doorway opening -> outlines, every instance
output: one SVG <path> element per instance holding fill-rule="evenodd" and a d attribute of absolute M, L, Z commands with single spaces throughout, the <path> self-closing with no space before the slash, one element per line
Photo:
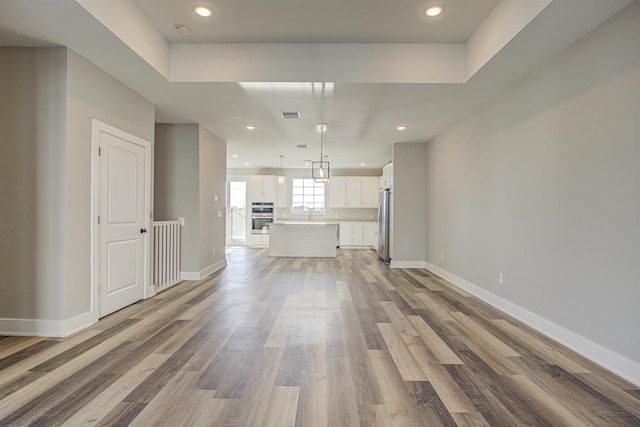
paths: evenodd
<path fill-rule="evenodd" d="M 230 181 L 228 194 L 229 199 L 228 204 L 229 208 L 228 211 L 229 213 L 227 235 L 227 245 L 241 245 L 247 243 L 247 181 Z"/>

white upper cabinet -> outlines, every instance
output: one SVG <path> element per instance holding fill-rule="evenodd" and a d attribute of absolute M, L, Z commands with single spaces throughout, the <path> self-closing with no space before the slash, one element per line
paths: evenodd
<path fill-rule="evenodd" d="M 342 208 L 346 207 L 346 177 L 337 177 L 333 176 L 335 177 L 331 177 L 330 184 L 330 207 L 335 208 Z"/>
<path fill-rule="evenodd" d="M 330 207 L 335 208 L 377 208 L 378 204 L 378 177 L 332 177 L 330 185 Z"/>
<path fill-rule="evenodd" d="M 362 177 L 346 177 L 346 188 L 345 207 L 362 207 Z"/>
<path fill-rule="evenodd" d="M 393 164 L 394 163 L 390 162 L 388 164 L 383 167 L 382 183 L 382 187 L 383 189 L 392 188 L 393 186 Z"/>
<path fill-rule="evenodd" d="M 250 178 L 249 192 L 250 196 L 250 203 L 259 202 L 275 202 L 275 176 L 271 175 L 252 175 Z"/>
<path fill-rule="evenodd" d="M 378 206 L 379 195 L 378 188 L 378 177 L 362 177 L 362 190 L 361 207 L 366 208 L 377 208 Z"/>

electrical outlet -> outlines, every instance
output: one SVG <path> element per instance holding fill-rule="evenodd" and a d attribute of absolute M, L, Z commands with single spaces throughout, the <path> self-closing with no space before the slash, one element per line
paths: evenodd
<path fill-rule="evenodd" d="M 498 280 L 499 284 L 504 284 L 504 277 L 503 273 L 499 273 L 499 275 Z"/>
<path fill-rule="evenodd" d="M 441 251 L 440 256 L 441 261 L 445 260 L 444 259 L 444 253 L 442 252 Z"/>
<path fill-rule="evenodd" d="M 185 217 L 177 217 L 178 221 L 180 222 L 180 226 L 184 227 L 185 225 Z"/>
<path fill-rule="evenodd" d="M 223 211 L 219 210 L 217 212 L 217 217 L 221 218 L 222 216 L 222 212 Z"/>
<path fill-rule="evenodd" d="M 216 253 L 216 249 L 214 246 L 212 250 L 213 254 L 214 256 Z"/>

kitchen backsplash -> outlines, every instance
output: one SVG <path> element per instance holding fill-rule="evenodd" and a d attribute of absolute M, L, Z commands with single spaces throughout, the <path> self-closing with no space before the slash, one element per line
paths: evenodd
<path fill-rule="evenodd" d="M 327 208 L 327 212 L 323 215 L 319 214 L 312 215 L 311 220 L 352 221 L 377 221 L 377 209 L 371 208 Z M 309 218 L 308 214 L 292 214 L 288 208 L 276 208 L 276 220 L 306 220 Z"/>

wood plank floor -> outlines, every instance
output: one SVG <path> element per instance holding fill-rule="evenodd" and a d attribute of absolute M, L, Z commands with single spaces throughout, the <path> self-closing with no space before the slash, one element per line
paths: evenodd
<path fill-rule="evenodd" d="M 172 426 L 507 426 L 640 426 L 640 390 L 423 269 L 390 269 L 369 250 L 340 250 L 337 259 L 270 258 L 265 250 L 241 248 L 228 253 L 229 267 L 199 282 L 185 282 L 149 300 L 131 306 L 103 319 L 91 328 L 65 339 L 26 337 L 0 337 L 0 425 L 73 426 L 91 425 Z"/>

